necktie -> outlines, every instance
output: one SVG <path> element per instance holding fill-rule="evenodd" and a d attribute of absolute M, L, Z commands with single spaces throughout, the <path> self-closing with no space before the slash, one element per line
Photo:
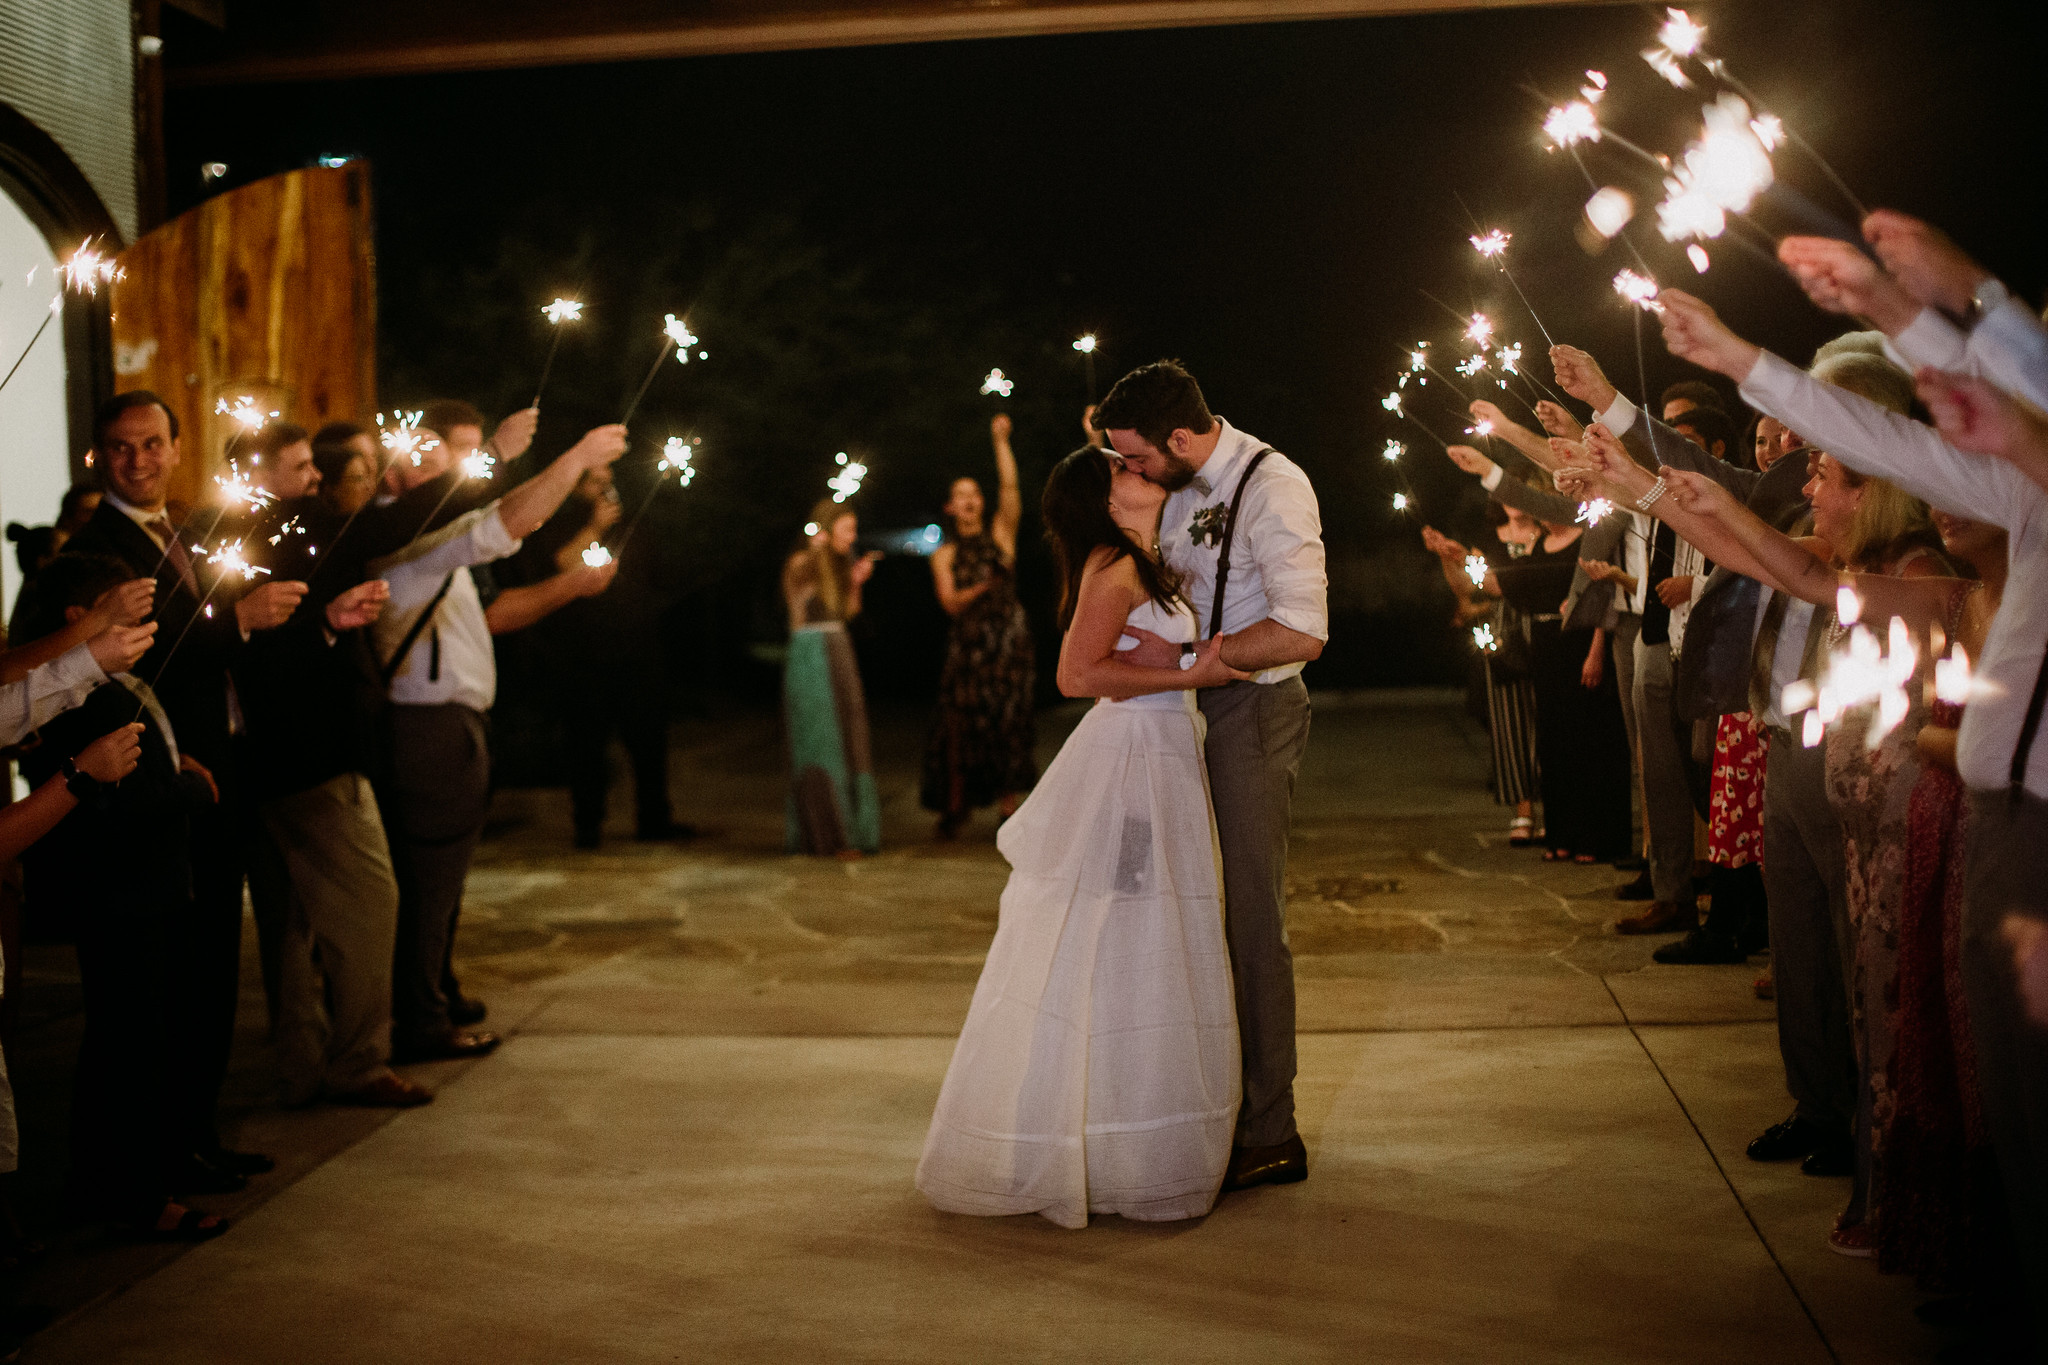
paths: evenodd
<path fill-rule="evenodd" d="M 198 590 L 191 559 L 167 516 L 160 513 L 145 525 L 163 544 L 166 561 L 172 565 L 187 588 L 197 596 Z"/>

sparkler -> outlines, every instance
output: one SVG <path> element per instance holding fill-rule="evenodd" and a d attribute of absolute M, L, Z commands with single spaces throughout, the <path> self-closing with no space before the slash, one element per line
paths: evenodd
<path fill-rule="evenodd" d="M 497 461 L 495 456 L 486 449 L 479 448 L 459 460 L 459 467 L 466 479 L 477 479 L 488 480 L 494 477 L 493 471 Z"/>
<path fill-rule="evenodd" d="M 866 464 L 850 459 L 846 452 L 836 454 L 835 461 L 840 471 L 827 480 L 827 485 L 832 491 L 832 499 L 835 504 L 843 504 L 858 492 L 868 471 Z"/>
<path fill-rule="evenodd" d="M 1892 617 L 1883 646 L 1867 625 L 1852 625 L 1846 647 L 1830 656 L 1819 686 L 1803 680 L 1786 685 L 1781 699 L 1788 715 L 1806 712 L 1803 734 L 1807 748 L 1817 744 L 1827 728 L 1852 708 L 1875 703 L 1876 711 L 1865 742 L 1873 750 L 1910 712 L 1911 700 L 1907 687 L 1920 664 L 1919 648 L 1902 618 Z M 1948 675 L 1953 686 L 1956 674 L 1952 667 Z M 1853 598 L 1853 589 L 1842 589 Z M 1937 680 L 1942 676 L 1937 662 Z"/>
<path fill-rule="evenodd" d="M 1541 319 L 1506 263 L 1506 251 L 1512 235 L 1501 229 L 1495 228 L 1467 238 L 1482 258 L 1493 262 L 1510 284 L 1545 338 L 1547 344 L 1555 344 Z"/>
<path fill-rule="evenodd" d="M 1704 274 L 1708 271 L 1711 263 L 1709 255 L 1701 245 L 1694 243 L 1687 247 L 1686 255 L 1698 274 Z"/>
<path fill-rule="evenodd" d="M 1634 216 L 1635 204 L 1633 197 L 1623 190 L 1612 186 L 1598 188 L 1583 207 L 1586 222 L 1601 238 L 1610 240 L 1623 229 Z"/>
<path fill-rule="evenodd" d="M 1482 623 L 1471 628 L 1474 645 L 1483 653 L 1491 653 L 1497 651 L 1497 641 L 1489 624 Z"/>
<path fill-rule="evenodd" d="M 248 511 L 257 511 L 276 502 L 275 496 L 266 489 L 255 483 L 240 469 L 238 463 L 230 459 L 228 475 L 214 475 L 214 481 L 221 494 L 225 506 L 238 507 Z"/>
<path fill-rule="evenodd" d="M 1512 235 L 1499 229 L 1494 229 L 1480 235 L 1474 235 L 1467 238 L 1481 257 L 1490 260 L 1498 259 L 1503 255 Z"/>
<path fill-rule="evenodd" d="M 581 560 L 587 568 L 600 569 L 614 563 L 613 555 L 601 542 L 593 540 L 589 545 L 581 551 Z"/>
<path fill-rule="evenodd" d="M 1936 700 L 1959 706 L 1966 704 L 1974 694 L 1975 686 L 1969 658 L 1963 647 L 1958 643 L 1948 657 L 1935 659 L 1933 689 Z"/>
<path fill-rule="evenodd" d="M 689 359 L 689 348 L 700 340 L 689 328 L 686 321 L 671 314 L 665 314 L 662 346 L 642 383 L 627 406 L 621 424 L 628 424 L 671 349 L 676 350 L 680 362 L 687 364 Z"/>
<path fill-rule="evenodd" d="M 1465 558 L 1463 566 L 1465 573 L 1475 588 L 1482 587 L 1490 567 L 1484 557 L 1476 553 L 1471 553 Z"/>
<path fill-rule="evenodd" d="M 275 410 L 264 412 L 253 397 L 245 395 L 238 398 L 231 404 L 225 397 L 217 401 L 215 412 L 229 418 L 230 422 L 240 427 L 244 434 L 254 434 L 271 420 L 281 415 Z"/>
<path fill-rule="evenodd" d="M 1008 378 L 1000 368 L 992 368 L 982 383 L 980 391 L 985 396 L 990 395 L 1006 398 L 1010 397 L 1014 388 L 1014 381 Z"/>
<path fill-rule="evenodd" d="M 1388 462 L 1398 462 L 1406 453 L 1407 447 L 1397 440 L 1389 438 L 1385 443 L 1382 453 L 1383 459 Z"/>
<path fill-rule="evenodd" d="M 1455 371 L 1462 376 L 1469 378 L 1476 376 L 1487 368 L 1488 362 L 1488 355 L 1482 350 L 1454 367 Z"/>
<path fill-rule="evenodd" d="M 1726 230 L 1726 214 L 1744 212 L 1775 177 L 1768 150 L 1754 127 L 1749 105 L 1737 95 L 1725 93 L 1704 108 L 1705 129 L 1701 137 L 1686 149 L 1681 163 L 1665 181 L 1666 199 L 1657 209 L 1660 233 L 1668 240 L 1718 237 Z"/>
<path fill-rule="evenodd" d="M 32 336 L 4 377 L 0 377 L 0 389 L 4 389 L 24 363 L 54 318 L 61 314 L 66 289 L 87 296 L 96 296 L 100 283 L 110 283 L 125 277 L 125 271 L 112 259 L 101 255 L 92 249 L 93 238 L 88 238 L 72 255 L 56 267 L 59 290 Z M 35 271 L 32 266 L 24 283 L 32 285 Z"/>
<path fill-rule="evenodd" d="M 1482 348 L 1490 345 L 1495 325 L 1484 314 L 1474 313 L 1464 333 L 1465 339 Z"/>
<path fill-rule="evenodd" d="M 1381 401 L 1381 407 L 1399 417 L 1406 416 L 1401 393 L 1397 390 L 1388 393 Z"/>
<path fill-rule="evenodd" d="M 666 474 L 676 472 L 679 488 L 688 488 L 697 474 L 693 462 L 697 443 L 677 437 L 668 437 L 664 444 L 662 453 L 656 464 L 654 481 L 628 520 L 618 539 L 619 549 L 621 553 L 633 534 L 638 522 L 648 509 L 656 493 L 666 485 Z"/>
<path fill-rule="evenodd" d="M 1659 288 L 1654 280 L 1624 268 L 1614 277 L 1613 287 L 1627 301 L 1637 305 L 1645 311 L 1662 313 L 1663 307 L 1658 298 Z"/>
<path fill-rule="evenodd" d="M 1606 498 L 1595 498 L 1581 505 L 1575 517 L 1575 521 L 1588 526 L 1596 526 L 1615 510 L 1615 504 Z"/>
<path fill-rule="evenodd" d="M 552 328 L 552 338 L 536 390 L 532 406 L 538 408 L 558 350 L 562 334 L 561 324 L 567 321 L 580 321 L 584 304 L 578 301 L 557 297 L 549 304 L 540 309 Z"/>
<path fill-rule="evenodd" d="M 1076 339 L 1072 344 L 1072 348 L 1083 355 L 1085 365 L 1089 400 L 1091 404 L 1095 401 L 1096 393 L 1095 356 L 1099 347 L 1099 340 L 1095 333 L 1087 333 Z"/>
<path fill-rule="evenodd" d="M 1410 507 L 1410 500 L 1406 492 L 1396 492 L 1392 498 L 1393 509 L 1397 512 L 1404 512 Z"/>

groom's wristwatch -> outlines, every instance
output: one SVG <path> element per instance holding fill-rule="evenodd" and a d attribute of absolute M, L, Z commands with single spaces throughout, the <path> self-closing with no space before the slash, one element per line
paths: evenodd
<path fill-rule="evenodd" d="M 1183 672 L 1192 669 L 1197 661 L 1197 645 L 1191 642 L 1186 642 L 1181 645 L 1181 656 L 1179 660 L 1179 667 Z"/>

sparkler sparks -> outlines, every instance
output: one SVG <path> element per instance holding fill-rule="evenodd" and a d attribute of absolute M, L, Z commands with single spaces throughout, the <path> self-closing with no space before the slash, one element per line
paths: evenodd
<path fill-rule="evenodd" d="M 690 361 L 689 348 L 697 344 L 701 339 L 691 332 L 685 319 L 678 319 L 674 314 L 665 314 L 663 333 L 675 346 L 679 362 L 685 364 Z M 705 354 L 700 351 L 700 358 Z"/>
<path fill-rule="evenodd" d="M 694 444 L 672 436 L 665 442 L 662 456 L 657 466 L 658 472 L 677 472 L 680 487 L 687 488 L 693 482 L 696 472 L 692 463 L 695 451 Z"/>
<path fill-rule="evenodd" d="M 1465 338 L 1483 349 L 1490 344 L 1494 330 L 1494 323 L 1483 314 L 1476 313 L 1471 316 L 1469 324 L 1464 333 Z"/>
<path fill-rule="evenodd" d="M 1467 433 L 1486 439 L 1491 437 L 1494 433 L 1495 427 L 1491 419 L 1482 419 L 1472 426 L 1466 429 Z"/>
<path fill-rule="evenodd" d="M 583 306 L 581 302 L 558 297 L 541 309 L 550 324 L 558 326 L 565 321 L 576 321 L 581 319 Z"/>
<path fill-rule="evenodd" d="M 1753 126 L 1748 104 L 1738 96 L 1725 93 L 1704 108 L 1705 129 L 1700 139 L 1691 144 L 1673 175 L 1665 180 L 1666 199 L 1658 208 L 1659 230 L 1667 240 L 1720 236 L 1726 227 L 1726 213 L 1742 213 L 1775 178 L 1767 147 Z"/>
<path fill-rule="evenodd" d="M 1749 128 L 1766 151 L 1774 151 L 1786 139 L 1786 131 L 1782 122 L 1777 116 L 1767 112 L 1760 114 L 1750 121 Z"/>
<path fill-rule="evenodd" d="M 1705 28 L 1691 20 L 1685 10 L 1668 7 L 1666 20 L 1657 37 L 1664 50 L 1675 58 L 1697 55 L 1701 50 L 1706 34 Z"/>
<path fill-rule="evenodd" d="M 1687 256 L 1697 273 L 1704 274 L 1708 272 L 1711 262 L 1710 257 L 1703 247 L 1695 242 L 1687 247 Z"/>
<path fill-rule="evenodd" d="M 1014 388 L 1014 381 L 1008 378 L 1000 368 L 992 368 L 982 383 L 980 391 L 983 395 L 992 395 L 1006 398 L 1011 396 Z"/>
<path fill-rule="evenodd" d="M 217 401 L 215 413 L 226 416 L 246 433 L 253 433 L 260 430 L 268 421 L 281 415 L 275 410 L 264 412 L 253 397 L 247 395 L 236 398 L 232 404 L 224 398 Z"/>
<path fill-rule="evenodd" d="M 1663 306 L 1658 299 L 1659 288 L 1654 280 L 1624 268 L 1614 278 L 1613 284 L 1616 291 L 1625 299 L 1650 312 L 1663 312 Z"/>
<path fill-rule="evenodd" d="M 1484 653 L 1496 652 L 1497 643 L 1490 624 L 1482 623 L 1471 628 L 1474 646 Z"/>
<path fill-rule="evenodd" d="M 1544 133 L 1556 147 L 1568 148 L 1582 142 L 1598 142 L 1603 134 L 1597 116 L 1590 103 L 1580 100 L 1551 108 L 1542 126 Z"/>
<path fill-rule="evenodd" d="M 1493 229 L 1481 235 L 1474 235 L 1467 238 L 1481 257 L 1490 260 L 1500 257 L 1505 251 L 1512 235 L 1500 229 Z"/>
<path fill-rule="evenodd" d="M 1453 367 L 1461 376 L 1470 378 L 1475 376 L 1487 368 L 1488 360 L 1486 353 L 1482 351 Z"/>
<path fill-rule="evenodd" d="M 858 492 L 869 469 L 864 463 L 851 460 L 843 450 L 836 455 L 835 462 L 841 470 L 826 482 L 835 503 L 844 503 Z"/>
<path fill-rule="evenodd" d="M 269 569 L 250 563 L 246 557 L 243 541 L 238 539 L 222 546 L 212 554 L 206 557 L 205 562 L 217 568 L 223 575 L 238 574 L 245 581 L 252 581 L 259 575 L 266 575 L 270 573 Z"/>
<path fill-rule="evenodd" d="M 419 428 L 423 411 L 393 413 L 395 425 L 386 427 L 383 414 L 378 414 L 381 444 L 389 454 L 388 463 L 405 456 L 415 468 L 421 464 L 423 454 L 439 447 L 439 439 L 430 433 L 423 433 Z"/>
<path fill-rule="evenodd" d="M 1517 376 L 1520 372 L 1518 366 L 1523 353 L 1522 343 L 1514 343 L 1496 350 L 1495 357 L 1505 373 Z"/>
<path fill-rule="evenodd" d="M 1476 553 L 1471 553 L 1465 558 L 1463 566 L 1465 573 L 1475 588 L 1483 586 L 1489 567 L 1484 557 Z"/>
<path fill-rule="evenodd" d="M 1381 401 L 1381 407 L 1397 416 L 1404 416 L 1402 396 L 1398 390 L 1389 392 Z"/>
<path fill-rule="evenodd" d="M 1409 496 L 1404 492 L 1398 492 L 1393 495 L 1392 502 L 1393 509 L 1397 512 L 1403 512 L 1407 510 L 1410 504 Z"/>
<path fill-rule="evenodd" d="M 88 238 L 74 253 L 57 268 L 65 287 L 77 293 L 89 296 L 96 295 L 99 285 L 123 278 L 125 273 L 112 258 L 103 256 L 92 248 L 92 239 Z"/>
<path fill-rule="evenodd" d="M 234 461 L 230 461 L 228 475 L 215 475 L 214 480 L 225 503 L 230 506 L 238 506 L 251 511 L 258 510 L 276 501 L 274 495 L 249 479 Z"/>
<path fill-rule="evenodd" d="M 1405 445 L 1397 440 L 1388 439 L 1385 443 L 1382 453 L 1383 459 L 1389 462 L 1398 462 L 1405 454 L 1407 449 Z"/>
<path fill-rule="evenodd" d="M 1684 71 L 1680 61 L 1668 50 L 1661 48 L 1650 48 L 1643 51 L 1640 55 L 1655 71 L 1675 87 L 1683 89 L 1691 88 L 1693 83 Z"/>
<path fill-rule="evenodd" d="M 600 542 L 594 540 L 581 551 L 581 559 L 586 568 L 601 569 L 613 563 L 613 554 Z"/>
<path fill-rule="evenodd" d="M 1605 498 L 1595 498 L 1581 505 L 1575 517 L 1576 522 L 1589 526 L 1596 526 L 1615 510 L 1615 503 Z"/>
<path fill-rule="evenodd" d="M 1098 348 L 1098 337 L 1091 333 L 1080 337 L 1072 343 L 1072 349 L 1085 355 L 1092 355 Z"/>
<path fill-rule="evenodd" d="M 1803 680 L 1787 685 L 1780 699 L 1788 715 L 1806 712 L 1802 730 L 1806 748 L 1817 744 L 1830 726 L 1853 708 L 1873 704 L 1877 707 L 1865 742 L 1873 749 L 1910 713 L 1911 699 L 1907 690 L 1920 661 L 1919 649 L 1903 619 L 1895 617 L 1891 619 L 1885 644 L 1881 645 L 1876 634 L 1860 622 L 1851 628 L 1847 646 L 1831 655 L 1818 686 Z M 1838 600 L 1853 600 L 1859 616 L 1862 603 L 1845 584 Z M 1958 668 L 1952 664 L 1946 675 L 1952 688 L 1959 684 Z M 1936 686 L 1941 687 L 1944 661 L 1936 661 Z M 1961 677 L 1967 679 L 1967 656 L 1960 665 Z"/>
<path fill-rule="evenodd" d="M 1585 218 L 1589 226 L 1604 239 L 1611 239 L 1621 231 L 1634 216 L 1636 203 L 1626 191 L 1610 186 L 1599 189 L 1591 196 L 1584 207 Z"/>
<path fill-rule="evenodd" d="M 495 456 L 485 449 L 479 448 L 462 458 L 459 463 L 462 474 L 467 479 L 479 479 L 488 480 L 494 477 L 493 471 L 497 461 Z"/>
<path fill-rule="evenodd" d="M 1969 657 L 1960 644 L 1954 647 L 1950 656 L 1936 660 L 1934 664 L 1934 693 L 1936 700 L 1959 706 L 1967 704 L 1974 694 L 1975 687 Z"/>

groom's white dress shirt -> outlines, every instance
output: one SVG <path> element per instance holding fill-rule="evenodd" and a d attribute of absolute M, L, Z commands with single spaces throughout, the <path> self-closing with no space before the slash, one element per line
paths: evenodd
<path fill-rule="evenodd" d="M 1275 450 L 1262 461 L 1246 489 L 1232 549 L 1220 634 L 1233 634 L 1269 617 L 1287 628 L 1323 641 L 1328 640 L 1327 581 L 1318 502 L 1308 478 L 1294 463 Z M 1163 509 L 1160 542 L 1162 559 L 1181 576 L 1181 591 L 1195 609 L 1201 637 L 1208 636 L 1223 529 L 1243 471 L 1251 456 L 1266 445 L 1218 417 L 1219 442 L 1191 484 L 1170 495 Z M 1255 674 L 1253 681 L 1270 685 L 1298 675 L 1304 664 L 1296 662 Z"/>

